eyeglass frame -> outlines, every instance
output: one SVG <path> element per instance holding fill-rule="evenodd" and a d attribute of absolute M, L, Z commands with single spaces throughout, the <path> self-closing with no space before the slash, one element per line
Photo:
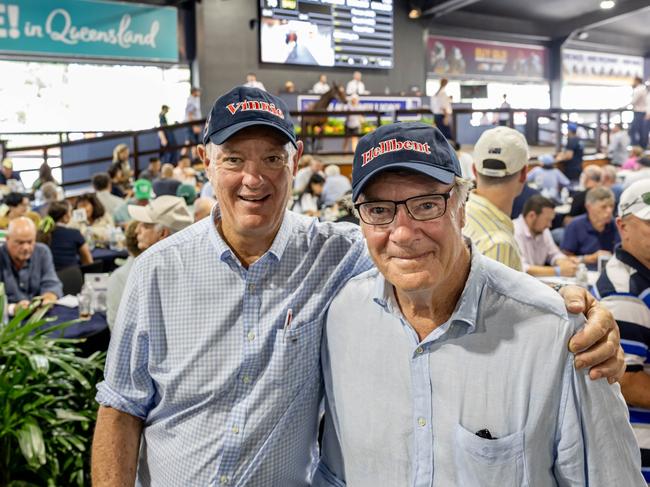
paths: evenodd
<path fill-rule="evenodd" d="M 385 200 L 376 200 L 359 202 L 354 204 L 354 207 L 359 218 L 365 223 L 369 225 L 378 226 L 389 225 L 394 221 L 397 214 L 397 209 L 399 205 L 404 205 L 409 216 L 412 220 L 421 222 L 425 221 L 429 221 L 441 218 L 445 215 L 451 194 L 455 187 L 454 185 L 450 190 L 445 193 L 435 193 L 416 196 L 399 201 Z M 416 199 L 431 197 L 434 196 L 443 197 L 444 205 L 444 209 L 442 213 L 436 217 L 424 219 L 418 219 L 412 214 L 406 202 Z M 390 221 L 383 223 L 370 223 L 364 220 L 361 213 L 360 208 L 362 205 L 370 203 L 390 203 L 394 204 L 395 209 L 392 217 Z"/>
<path fill-rule="evenodd" d="M 621 207 L 621 217 L 622 217 L 632 214 L 634 212 L 626 213 L 625 212 L 640 201 L 649 206 L 650 206 L 650 192 L 645 192 L 647 193 L 643 193 L 627 204 L 623 207 Z"/>

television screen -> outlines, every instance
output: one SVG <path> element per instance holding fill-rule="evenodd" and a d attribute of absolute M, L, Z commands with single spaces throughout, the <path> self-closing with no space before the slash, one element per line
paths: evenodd
<path fill-rule="evenodd" d="M 262 62 L 272 63 L 320 66 L 388 69 L 393 67 L 393 0 L 260 0 L 260 56 Z"/>
<path fill-rule="evenodd" d="M 461 99 L 471 99 L 473 98 L 478 99 L 482 99 L 487 98 L 487 85 L 461 85 L 460 88 L 461 95 Z"/>

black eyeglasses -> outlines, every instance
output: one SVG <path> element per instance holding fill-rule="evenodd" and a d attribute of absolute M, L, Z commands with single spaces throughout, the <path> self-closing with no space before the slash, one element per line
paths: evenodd
<path fill-rule="evenodd" d="M 451 191 L 441 194 L 435 194 L 412 197 L 401 201 L 370 201 L 358 203 L 354 205 L 362 221 L 367 224 L 374 225 L 383 225 L 391 223 L 394 219 L 397 212 L 397 206 L 403 204 L 411 218 L 418 221 L 426 221 L 442 217 L 446 211 L 448 198 L 450 198 Z"/>
<path fill-rule="evenodd" d="M 643 201 L 643 203 L 650 206 L 650 192 L 646 192 L 639 196 L 629 203 L 622 207 L 621 208 L 621 216 L 625 216 L 625 212 L 634 205 L 639 202 L 639 200 Z"/>

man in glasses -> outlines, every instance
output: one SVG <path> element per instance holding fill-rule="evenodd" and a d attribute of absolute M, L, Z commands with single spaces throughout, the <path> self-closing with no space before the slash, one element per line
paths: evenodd
<path fill-rule="evenodd" d="M 455 153 L 438 129 L 419 123 L 398 123 L 381 127 L 360 141 L 354 156 L 353 196 L 368 249 L 376 268 L 349 281 L 333 300 L 327 315 L 321 356 L 326 390 L 326 420 L 321 459 L 314 486 L 423 486 L 572 485 L 579 486 L 642 485 L 637 448 L 618 389 L 603 381 L 591 382 L 585 373 L 574 369 L 566 341 L 583 324 L 584 317 L 568 314 L 559 296 L 534 278 L 481 255 L 462 235 L 469 181 L 463 179 Z"/>
<path fill-rule="evenodd" d="M 200 152 L 218 202 L 208 217 L 154 245 L 136 260 L 115 322 L 105 370 L 105 381 L 98 385 L 99 411 L 93 446 L 93 486 L 141 485 L 190 486 L 198 485 L 305 486 L 311 477 L 322 394 L 320 360 L 321 331 L 325 313 L 333 297 L 347 280 L 372 267 L 357 226 L 322 223 L 286 210 L 303 145 L 295 137 L 288 107 L 278 98 L 257 88 L 237 87 L 216 100 L 208 119 Z M 568 304 L 578 301 L 591 311 L 589 325 L 570 342 L 581 349 L 593 346 L 581 356 L 585 367 L 603 362 L 591 377 L 616 376 L 619 370 L 617 332 L 609 313 L 595 307 L 575 290 L 564 295 Z M 419 211 L 426 211 L 427 201 Z"/>
<path fill-rule="evenodd" d="M 603 298 L 602 303 L 611 310 L 619 325 L 627 367 L 626 372 L 621 381 L 621 390 L 629 407 L 630 419 L 641 450 L 642 464 L 642 472 L 646 480 L 650 485 L 650 355 L 648 351 L 650 347 L 650 179 L 634 182 L 622 193 L 616 222 L 621 238 L 621 245 L 615 249 L 615 255 L 610 259 L 596 284 L 597 293 Z"/>

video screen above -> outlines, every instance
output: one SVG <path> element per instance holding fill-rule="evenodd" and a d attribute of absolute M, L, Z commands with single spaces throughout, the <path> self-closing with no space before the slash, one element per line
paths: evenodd
<path fill-rule="evenodd" d="M 260 0 L 260 45 L 261 61 L 267 63 L 293 64 L 319 66 L 388 69 L 393 67 L 393 0 Z"/>

